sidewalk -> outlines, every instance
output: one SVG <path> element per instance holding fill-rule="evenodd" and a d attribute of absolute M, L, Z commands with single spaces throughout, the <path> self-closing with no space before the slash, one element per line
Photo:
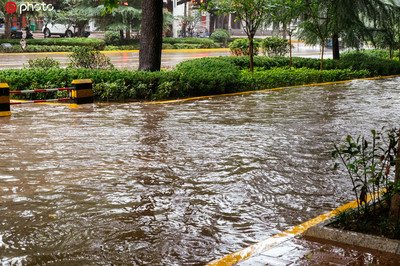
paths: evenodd
<path fill-rule="evenodd" d="M 389 254 L 379 253 L 379 252 L 357 249 L 347 246 L 338 246 L 332 243 L 322 242 L 318 240 L 305 239 L 300 236 L 288 240 L 268 250 L 239 263 L 236 265 L 243 266 L 254 266 L 269 265 L 276 266 L 299 265 L 400 265 L 400 258 Z"/>

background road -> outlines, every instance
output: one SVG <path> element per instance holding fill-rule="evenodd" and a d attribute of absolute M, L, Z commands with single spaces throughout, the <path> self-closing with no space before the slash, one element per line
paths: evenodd
<path fill-rule="evenodd" d="M 229 49 L 201 49 L 197 50 L 167 50 L 163 51 L 162 60 L 162 68 L 170 68 L 176 66 L 179 62 L 190 59 L 205 57 L 211 57 L 226 56 L 230 55 Z M 26 65 L 28 60 L 31 59 L 49 57 L 53 58 L 59 61 L 64 68 L 69 63 L 69 53 L 65 52 L 57 53 L 30 53 L 0 54 L 0 69 L 22 68 Z M 137 69 L 139 62 L 139 51 L 105 51 L 103 53 L 110 57 L 112 63 L 118 68 L 129 68 Z M 319 58 L 319 47 L 314 47 L 306 46 L 301 43 L 295 43 L 293 51 L 293 56 Z M 326 58 L 332 57 L 330 48 L 326 50 Z"/>

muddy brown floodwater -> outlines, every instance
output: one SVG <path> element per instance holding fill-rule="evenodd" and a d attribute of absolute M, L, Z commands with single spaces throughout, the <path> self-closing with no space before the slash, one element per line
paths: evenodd
<path fill-rule="evenodd" d="M 74 110 L 64 106 L 43 105 L 12 107 L 13 117 L 0 119 L 0 261 L 4 264 L 40 265 L 44 264 L 65 265 L 199 265 L 263 239 L 333 208 L 352 198 L 349 182 L 341 172 L 332 170 L 333 163 L 330 157 L 332 146 L 347 134 L 368 133 L 370 129 L 399 125 L 400 99 L 399 86 L 400 78 L 375 81 L 354 81 L 345 85 L 293 89 L 273 92 L 162 105 L 148 105 L 139 103 L 87 105 Z"/>

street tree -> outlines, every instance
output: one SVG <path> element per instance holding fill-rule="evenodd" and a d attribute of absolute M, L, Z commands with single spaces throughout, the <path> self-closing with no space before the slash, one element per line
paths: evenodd
<path fill-rule="evenodd" d="M 219 11 L 225 13 L 236 13 L 236 19 L 241 22 L 244 31 L 248 37 L 249 45 L 250 66 L 249 67 L 251 72 L 255 71 L 254 70 L 254 38 L 257 31 L 273 14 L 273 10 L 278 7 L 278 1 L 274 0 L 215 0 Z"/>
<path fill-rule="evenodd" d="M 297 29 L 297 24 L 301 15 L 301 12 L 304 5 L 303 0 L 281 0 L 280 7 L 274 9 L 274 16 L 271 17 L 269 23 L 270 23 L 279 27 L 283 26 L 284 35 L 289 35 L 289 47 L 290 67 L 292 67 L 292 38 L 293 34 Z"/>
<path fill-rule="evenodd" d="M 161 68 L 161 57 L 163 34 L 163 0 L 147 0 L 141 2 L 142 15 L 140 39 L 139 66 L 139 70 L 148 71 L 159 71 Z M 114 8 L 118 7 L 119 1 L 117 0 L 103 0 L 107 12 L 111 12 Z"/>
<path fill-rule="evenodd" d="M 393 60 L 394 52 L 395 50 L 399 50 L 400 55 L 400 6 L 392 5 L 385 13 L 385 20 L 378 20 L 376 24 L 380 24 L 376 26 L 371 40 L 376 47 L 383 49 L 389 49 L 389 58 Z"/>
<path fill-rule="evenodd" d="M 303 7 L 302 14 L 303 14 L 302 21 L 299 26 L 299 37 L 304 40 L 308 44 L 314 45 L 319 44 L 321 49 L 320 57 L 321 61 L 320 64 L 320 68 L 322 71 L 324 67 L 323 63 L 324 57 L 324 53 L 327 40 L 330 35 L 329 25 L 330 21 L 330 16 L 328 16 L 328 10 L 326 5 L 319 0 L 308 0 Z"/>
<path fill-rule="evenodd" d="M 330 18 L 329 25 L 332 41 L 333 59 L 340 59 L 339 42 L 340 37 L 343 43 L 352 47 L 356 46 L 358 48 L 360 44 L 366 40 L 371 38 L 371 34 L 379 22 L 385 22 L 386 18 L 389 14 L 391 7 L 388 1 L 382 0 L 320 0 L 320 3 L 324 2 L 324 4 L 327 9 L 327 14 Z"/>
<path fill-rule="evenodd" d="M 159 71 L 161 68 L 161 56 L 163 36 L 163 0 L 147 0 L 142 2 L 142 17 L 141 28 L 140 41 L 139 64 L 139 70 L 148 71 Z"/>

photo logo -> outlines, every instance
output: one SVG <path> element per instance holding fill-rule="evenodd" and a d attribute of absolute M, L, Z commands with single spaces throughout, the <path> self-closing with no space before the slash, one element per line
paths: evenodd
<path fill-rule="evenodd" d="M 5 9 L 8 14 L 15 14 L 18 10 L 20 15 L 24 12 L 32 12 L 45 11 L 43 12 L 49 11 L 53 11 L 54 9 L 53 5 L 52 4 L 40 3 L 31 3 L 27 2 L 25 3 L 21 3 L 18 8 L 16 3 L 12 1 L 10 1 L 5 4 Z"/>
<path fill-rule="evenodd" d="M 12 14 L 16 13 L 17 9 L 17 4 L 14 2 L 10 1 L 5 4 L 5 9 L 8 14 Z"/>

